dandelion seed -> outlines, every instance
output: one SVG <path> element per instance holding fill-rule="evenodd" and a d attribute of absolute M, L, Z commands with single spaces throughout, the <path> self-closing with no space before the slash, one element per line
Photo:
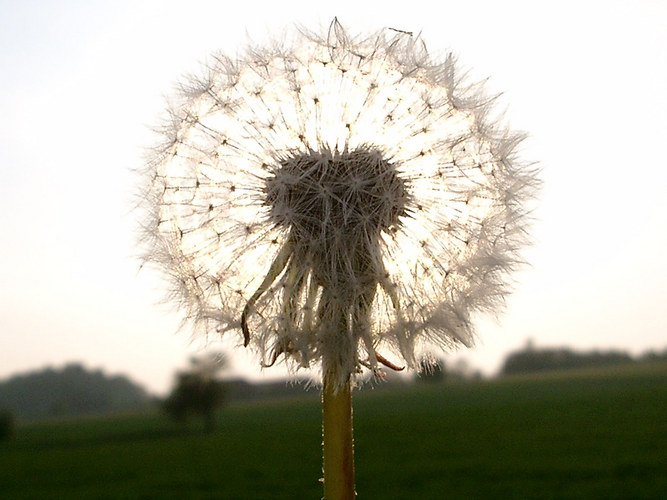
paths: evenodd
<path fill-rule="evenodd" d="M 526 242 L 526 205 L 534 196 L 538 183 L 534 169 L 518 160 L 515 151 L 522 138 L 489 119 L 493 99 L 485 98 L 479 85 L 470 84 L 460 75 L 451 54 L 442 62 L 431 60 L 420 38 L 393 28 L 365 37 L 353 37 L 334 20 L 326 37 L 300 31 L 290 43 L 250 50 L 237 60 L 216 54 L 203 76 L 184 85 L 161 132 L 162 141 L 149 164 L 147 197 L 152 211 L 147 227 L 150 241 L 146 259 L 164 266 L 175 282 L 174 296 L 180 300 L 193 324 L 206 332 L 238 332 L 240 341 L 258 350 L 265 367 L 283 358 L 291 368 L 317 368 L 340 386 L 364 369 L 419 367 L 420 351 L 434 346 L 444 349 L 472 345 L 474 313 L 495 310 L 509 291 L 509 274 L 521 261 L 519 252 Z"/>

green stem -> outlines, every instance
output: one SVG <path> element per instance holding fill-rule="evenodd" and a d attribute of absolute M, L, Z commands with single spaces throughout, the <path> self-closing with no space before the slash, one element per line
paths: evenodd
<path fill-rule="evenodd" d="M 332 377 L 325 377 L 322 395 L 323 421 L 323 462 L 324 484 L 324 500 L 354 500 L 355 496 L 352 413 L 350 381 L 338 389 Z"/>

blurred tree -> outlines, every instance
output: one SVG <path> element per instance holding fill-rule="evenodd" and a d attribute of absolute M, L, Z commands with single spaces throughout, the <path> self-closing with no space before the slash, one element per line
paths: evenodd
<path fill-rule="evenodd" d="M 194 357 L 190 359 L 190 370 L 177 373 L 175 386 L 163 405 L 164 411 L 177 421 L 184 423 L 193 415 L 197 415 L 203 418 L 207 432 L 212 432 L 215 427 L 215 412 L 224 403 L 227 392 L 225 384 L 217 378 L 218 373 L 224 368 L 226 363 L 223 354 L 210 354 L 201 358 Z"/>

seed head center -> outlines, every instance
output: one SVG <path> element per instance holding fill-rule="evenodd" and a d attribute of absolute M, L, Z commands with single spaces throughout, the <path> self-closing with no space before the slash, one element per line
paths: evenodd
<path fill-rule="evenodd" d="M 293 154 L 280 160 L 266 182 L 265 191 L 265 203 L 270 207 L 270 217 L 275 224 L 291 230 L 298 239 L 328 245 L 343 241 L 361 231 L 366 234 L 379 235 L 380 231 L 389 232 L 400 224 L 400 216 L 405 215 L 408 193 L 405 181 L 399 176 L 395 165 L 384 159 L 381 153 L 376 149 L 364 147 L 349 151 L 340 152 L 327 150 Z"/>

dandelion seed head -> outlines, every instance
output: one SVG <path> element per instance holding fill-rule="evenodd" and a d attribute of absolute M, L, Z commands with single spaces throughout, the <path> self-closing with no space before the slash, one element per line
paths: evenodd
<path fill-rule="evenodd" d="M 460 77 L 452 55 L 441 62 L 431 60 L 420 38 L 387 29 L 366 37 L 352 37 L 335 19 L 325 37 L 299 30 L 290 43 L 252 49 L 237 60 L 216 54 L 203 75 L 184 84 L 160 132 L 161 139 L 148 166 L 146 197 L 149 210 L 146 259 L 164 267 L 175 285 L 173 294 L 185 308 L 187 318 L 204 331 L 241 332 L 245 343 L 257 348 L 266 366 L 282 358 L 293 368 L 319 368 L 343 382 L 364 367 L 377 371 L 385 350 L 417 369 L 420 350 L 431 345 L 447 349 L 472 343 L 474 313 L 496 310 L 508 293 L 510 272 L 521 263 L 520 251 L 526 243 L 527 207 L 539 183 L 534 169 L 519 160 L 516 151 L 522 137 L 489 119 L 493 99 L 485 98 L 482 87 Z"/>

